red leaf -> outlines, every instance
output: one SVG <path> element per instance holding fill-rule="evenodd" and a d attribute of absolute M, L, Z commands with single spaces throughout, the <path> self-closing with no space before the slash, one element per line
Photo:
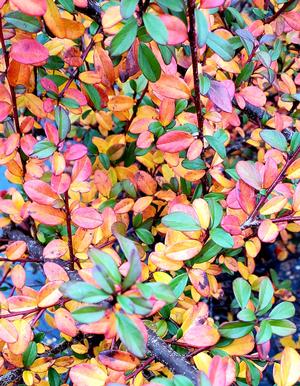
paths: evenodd
<path fill-rule="evenodd" d="M 16 61 L 20 63 L 26 64 L 37 65 L 46 61 L 49 57 L 49 53 L 47 49 L 40 43 L 33 39 L 23 39 L 19 41 L 12 44 L 10 53 L 10 57 Z"/>
<path fill-rule="evenodd" d="M 15 7 L 21 12 L 28 15 L 35 16 L 43 16 L 46 12 L 47 8 L 47 4 L 46 0 L 10 0 L 10 4 Z"/>
<path fill-rule="evenodd" d="M 133 355 L 127 352 L 122 351 L 118 350 L 111 350 L 107 351 L 102 351 L 99 355 L 99 359 L 105 366 L 116 371 L 128 371 L 133 370 L 136 368 L 140 361 Z"/>
<path fill-rule="evenodd" d="M 191 145 L 194 140 L 194 137 L 189 133 L 182 131 L 172 131 L 165 134 L 160 137 L 159 138 L 157 142 L 157 148 L 163 152 L 176 153 L 186 149 Z"/>
<path fill-rule="evenodd" d="M 33 201 L 40 204 L 47 205 L 53 205 L 59 198 L 59 197 L 51 188 L 49 184 L 40 180 L 30 180 L 24 183 L 24 189 L 29 198 Z"/>
<path fill-rule="evenodd" d="M 89 229 L 93 229 L 98 227 L 102 225 L 103 221 L 102 216 L 96 209 L 88 207 L 82 208 L 82 207 L 76 209 L 72 211 L 71 216 L 71 218 L 75 225 L 76 225 L 83 228 Z"/>
<path fill-rule="evenodd" d="M 165 14 L 160 16 L 161 21 L 162 20 L 166 27 L 168 31 L 168 45 L 176 45 L 182 43 L 187 40 L 188 37 L 187 32 L 187 28 L 183 21 L 177 17 L 175 16 Z"/>

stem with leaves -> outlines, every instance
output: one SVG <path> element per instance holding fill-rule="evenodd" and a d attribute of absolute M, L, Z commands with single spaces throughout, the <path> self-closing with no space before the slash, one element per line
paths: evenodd
<path fill-rule="evenodd" d="M 275 14 L 269 17 L 264 20 L 264 24 L 269 24 L 275 20 L 290 7 L 290 5 L 296 1 L 294 0 L 290 0 L 283 4 L 283 5 Z"/>

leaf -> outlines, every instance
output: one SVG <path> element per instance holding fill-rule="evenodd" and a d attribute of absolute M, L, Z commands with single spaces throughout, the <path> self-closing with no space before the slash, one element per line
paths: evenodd
<path fill-rule="evenodd" d="M 123 223 L 114 223 L 112 227 L 112 232 L 118 241 L 125 256 L 129 263 L 130 267 L 124 280 L 123 279 L 122 288 L 125 289 L 129 288 L 140 276 L 142 271 L 141 270 L 140 256 L 137 248 L 134 242 L 124 236 L 126 233 L 126 229 Z"/>
<path fill-rule="evenodd" d="M 287 301 L 280 303 L 273 308 L 269 315 L 270 320 L 271 319 L 280 320 L 293 317 L 295 314 L 295 306 L 290 302 L 285 302 Z"/>
<path fill-rule="evenodd" d="M 138 0 L 121 0 L 120 10 L 121 14 L 124 19 L 127 19 L 131 17 L 135 11 L 136 7 L 138 3 Z"/>
<path fill-rule="evenodd" d="M 259 295 L 258 310 L 262 310 L 270 304 L 273 297 L 274 291 L 272 283 L 270 279 L 269 278 L 265 278 L 261 281 L 259 289 Z"/>
<path fill-rule="evenodd" d="M 214 81 L 210 81 L 210 87 L 207 94 L 210 100 L 218 107 L 223 111 L 231 113 L 232 111 L 232 97 L 229 92 L 227 85 L 223 82 Z"/>
<path fill-rule="evenodd" d="M 71 124 L 70 120 L 69 115 L 65 109 L 60 106 L 59 106 L 55 108 L 55 121 L 58 128 L 59 138 L 62 140 L 64 140 L 69 132 L 71 128 Z"/>
<path fill-rule="evenodd" d="M 83 87 L 83 88 L 87 94 L 87 95 L 93 104 L 96 109 L 99 110 L 101 109 L 101 98 L 97 89 L 92 85 L 88 84 L 85 84 L 81 86 Z"/>
<path fill-rule="evenodd" d="M 233 48 L 229 42 L 221 37 L 212 32 L 208 32 L 206 43 L 209 47 L 211 49 L 225 61 L 229 61 L 232 60 L 235 55 L 234 49 Z"/>
<path fill-rule="evenodd" d="M 169 282 L 169 286 L 172 290 L 176 297 L 177 299 L 182 294 L 187 284 L 188 279 L 188 275 L 186 273 L 182 273 L 174 278 Z"/>
<path fill-rule="evenodd" d="M 160 18 L 166 27 L 168 32 L 168 39 L 167 44 L 170 45 L 176 45 L 180 44 L 184 42 L 188 39 L 187 28 L 185 24 L 182 20 L 175 16 L 167 14 L 161 14 Z"/>
<path fill-rule="evenodd" d="M 91 323 L 96 322 L 103 318 L 105 314 L 105 310 L 99 306 L 84 306 L 86 307 L 81 307 L 72 312 L 72 317 L 73 315 L 74 319 L 81 323 Z"/>
<path fill-rule="evenodd" d="M 201 229 L 200 224 L 191 216 L 183 212 L 172 212 L 162 218 L 162 223 L 166 226 L 172 229 L 180 231 L 196 231 Z"/>
<path fill-rule="evenodd" d="M 20 0 L 10 0 L 10 4 L 17 8 L 18 10 L 26 15 L 37 16 L 42 16 L 46 13 L 47 5 L 46 0 L 38 0 L 40 1 L 32 0 L 28 0 L 24 1 Z"/>
<path fill-rule="evenodd" d="M 242 278 L 238 278 L 233 281 L 233 290 L 235 298 L 241 308 L 245 308 L 247 305 L 251 295 L 251 288 L 250 284 L 244 279 Z"/>
<path fill-rule="evenodd" d="M 25 192 L 31 200 L 39 204 L 50 205 L 54 205 L 56 201 L 60 199 L 60 197 L 51 189 L 50 185 L 45 182 L 41 180 L 30 180 L 25 182 L 23 186 Z"/>
<path fill-rule="evenodd" d="M 240 338 L 248 334 L 253 330 L 254 324 L 255 323 L 249 322 L 243 322 L 238 321 L 234 322 L 228 322 L 224 323 L 219 327 L 219 331 L 222 336 L 233 339 Z"/>
<path fill-rule="evenodd" d="M 72 211 L 71 215 L 71 219 L 74 224 L 80 227 L 87 229 L 94 229 L 102 225 L 103 221 L 102 215 L 95 209 L 90 207 L 81 207 Z"/>
<path fill-rule="evenodd" d="M 57 371 L 53 368 L 50 368 L 48 372 L 48 377 L 49 385 L 52 386 L 59 386 L 63 383 L 62 382 L 61 378 Z"/>
<path fill-rule="evenodd" d="M 141 358 L 145 356 L 146 352 L 146 343 L 142 334 L 136 324 L 127 316 L 119 312 L 115 314 L 116 318 L 116 326 L 117 332 L 122 342 L 130 352 L 136 356 Z"/>
<path fill-rule="evenodd" d="M 240 178 L 249 185 L 256 189 L 256 190 L 260 190 L 262 187 L 262 179 L 260 174 L 258 170 L 252 162 L 248 161 L 239 161 L 236 166 L 236 170 Z"/>
<path fill-rule="evenodd" d="M 174 75 L 165 74 L 163 73 L 160 78 L 155 84 L 151 84 L 152 90 L 162 98 L 181 99 L 189 99 L 191 94 L 190 90 L 188 86 L 184 80 Z"/>
<path fill-rule="evenodd" d="M 222 247 L 216 244 L 213 240 L 209 240 L 204 246 L 198 255 L 197 255 L 193 261 L 195 262 L 193 263 L 202 263 L 207 261 L 216 256 L 222 249 Z"/>
<path fill-rule="evenodd" d="M 76 282 L 70 281 L 65 283 L 60 287 L 60 291 L 66 296 L 71 299 L 72 299 L 86 303 L 98 303 L 108 298 L 108 294 L 101 290 L 88 283 L 82 282 Z"/>
<path fill-rule="evenodd" d="M 5 15 L 5 20 L 10 24 L 17 28 L 27 32 L 34 33 L 39 32 L 41 29 L 41 25 L 39 21 L 39 20 L 34 17 L 30 16 L 18 11 L 13 11 L 15 12 L 10 12 Z"/>
<path fill-rule="evenodd" d="M 271 324 L 272 333 L 281 336 L 288 336 L 294 334 L 297 330 L 297 328 L 294 323 L 288 320 L 269 320 L 270 326 Z"/>
<path fill-rule="evenodd" d="M 234 245 L 234 241 L 231 235 L 223 230 L 222 228 L 215 228 L 210 231 L 210 235 L 213 241 L 217 244 L 224 248 L 232 248 Z"/>
<path fill-rule="evenodd" d="M 279 150 L 284 152 L 287 151 L 288 144 L 286 139 L 284 135 L 280 132 L 276 130 L 267 129 L 263 129 L 260 133 L 261 138 L 268 144 L 272 147 Z"/>
<path fill-rule="evenodd" d="M 168 41 L 168 31 L 165 25 L 159 17 L 153 14 L 149 13 L 145 13 L 143 16 L 143 21 L 146 29 L 149 34 L 153 40 L 162 45 L 166 45 Z"/>
<path fill-rule="evenodd" d="M 272 331 L 271 326 L 268 320 L 263 320 L 260 325 L 260 328 L 256 336 L 256 343 L 258 344 L 262 344 L 270 340 L 272 336 Z"/>
<path fill-rule="evenodd" d="M 38 142 L 34 145 L 33 150 L 31 154 L 31 156 L 36 157 L 40 159 L 42 159 L 50 157 L 57 149 L 57 147 L 51 142 L 45 139 Z"/>
<path fill-rule="evenodd" d="M 45 47 L 40 43 L 33 39 L 23 39 L 13 43 L 10 52 L 10 57 L 16 61 L 20 63 L 34 65 L 39 65 L 44 62 L 46 62 L 49 56 L 49 53 L 46 47 Z"/>
<path fill-rule="evenodd" d="M 120 55 L 129 49 L 132 45 L 136 37 L 137 33 L 138 26 L 137 25 L 136 19 L 132 17 L 133 18 L 129 18 L 124 26 L 114 37 L 111 42 L 110 49 L 112 57 L 113 56 L 118 56 Z"/>
<path fill-rule="evenodd" d="M 206 18 L 202 11 L 198 9 L 195 10 L 195 15 L 197 30 L 197 39 L 199 47 L 203 47 L 206 43 L 208 37 L 209 31 L 208 23 Z"/>
<path fill-rule="evenodd" d="M 37 356 L 37 344 L 34 342 L 30 342 L 29 346 L 23 354 L 22 356 L 23 362 L 25 367 L 30 367 L 33 363 L 35 360 Z"/>
<path fill-rule="evenodd" d="M 299 379 L 300 375 L 300 356 L 298 352 L 294 348 L 290 347 L 285 347 L 282 353 L 280 364 L 276 363 L 274 365 L 273 371 L 274 381 L 277 385 L 284 386 L 291 386 L 297 383 Z"/>
<path fill-rule="evenodd" d="M 184 9 L 184 5 L 182 0 L 157 0 L 157 1 L 161 6 L 166 7 L 173 11 L 178 12 L 182 11 Z"/>
<path fill-rule="evenodd" d="M 154 238 L 151 232 L 148 230 L 144 228 L 137 228 L 135 231 L 137 236 L 138 236 L 141 241 L 148 245 L 153 244 L 154 242 Z"/>
<path fill-rule="evenodd" d="M 138 50 L 138 62 L 141 69 L 144 75 L 149 81 L 154 82 L 155 82 L 160 78 L 161 72 L 160 64 L 159 63 L 152 51 L 146 44 L 142 43 L 140 43 Z"/>
<path fill-rule="evenodd" d="M 88 256 L 93 260 L 95 264 L 99 266 L 104 267 L 111 279 L 117 284 L 121 284 L 121 275 L 118 268 L 117 264 L 110 254 L 107 253 L 96 248 L 91 248 L 88 252 Z"/>
<path fill-rule="evenodd" d="M 95 386 L 104 385 L 106 380 L 107 376 L 106 372 L 96 364 L 82 363 L 76 365 L 72 367 L 69 374 L 70 378 L 74 385 L 87 386 Z"/>
<path fill-rule="evenodd" d="M 131 354 L 127 352 L 118 350 L 106 350 L 108 351 L 103 351 L 100 353 L 98 357 L 101 363 L 102 363 L 109 368 L 116 371 L 131 371 L 133 370 L 139 365 L 140 361 L 135 357 Z"/>
<path fill-rule="evenodd" d="M 201 95 L 206 95 L 210 89 L 211 83 L 210 79 L 208 77 L 201 74 L 199 74 L 199 83 L 200 91 Z"/>
<path fill-rule="evenodd" d="M 169 285 L 164 283 L 154 282 L 150 282 L 152 283 L 143 283 L 137 284 L 138 289 L 140 290 L 143 296 L 147 299 L 154 297 L 158 300 L 161 300 L 167 303 L 172 303 L 176 301 L 177 299 Z"/>
<path fill-rule="evenodd" d="M 65 222 L 65 214 L 62 210 L 56 209 L 50 206 L 38 204 L 33 202 L 28 205 L 28 214 L 35 220 L 43 224 L 51 226 L 54 226 L 62 224 Z"/>
<path fill-rule="evenodd" d="M 193 142 L 194 141 L 194 137 L 189 133 L 182 131 L 180 131 L 174 130 L 160 136 L 157 142 L 156 147 L 160 150 L 164 152 L 173 153 L 177 153 L 188 148 Z"/>
<path fill-rule="evenodd" d="M 13 343 L 17 342 L 18 338 L 18 332 L 14 325 L 9 320 L 5 319 L 0 319 L 0 339 L 4 342 L 10 344 L 8 343 Z"/>
<path fill-rule="evenodd" d="M 255 313 L 251 310 L 246 308 L 242 310 L 237 314 L 237 318 L 242 321 L 248 322 L 255 321 L 256 319 Z"/>

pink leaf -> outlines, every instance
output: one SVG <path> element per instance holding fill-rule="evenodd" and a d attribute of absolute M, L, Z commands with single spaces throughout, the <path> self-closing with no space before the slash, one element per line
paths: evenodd
<path fill-rule="evenodd" d="M 160 16 L 161 21 L 162 20 L 166 27 L 168 31 L 168 44 L 171 45 L 176 45 L 182 43 L 187 40 L 188 37 L 187 32 L 187 28 L 183 21 L 177 17 L 175 16 L 165 14 Z"/>
<path fill-rule="evenodd" d="M 222 6 L 225 2 L 225 0 L 201 0 L 201 8 L 203 8 L 208 9 L 217 7 Z"/>
<path fill-rule="evenodd" d="M 80 227 L 87 229 L 93 229 L 98 227 L 102 225 L 103 221 L 102 216 L 96 209 L 88 207 L 82 208 L 84 207 L 80 207 L 80 208 L 73 210 L 71 214 L 71 218 L 74 224 Z"/>
<path fill-rule="evenodd" d="M 33 39 L 23 39 L 19 41 L 12 44 L 10 53 L 10 57 L 16 61 L 20 63 L 26 64 L 37 65 L 46 61 L 49 57 L 49 53 L 47 49 L 40 43 Z"/>
<path fill-rule="evenodd" d="M 256 189 L 256 190 L 260 190 L 262 187 L 262 181 L 261 176 L 258 170 L 255 165 L 251 162 L 245 161 L 239 161 L 236 166 L 236 170 L 240 178 L 249 185 Z"/>
<path fill-rule="evenodd" d="M 215 81 L 211 81 L 211 85 L 208 94 L 209 99 L 218 107 L 222 110 L 226 112 L 231 113 L 232 111 L 232 98 L 231 93 L 228 89 L 227 85 L 222 82 Z"/>

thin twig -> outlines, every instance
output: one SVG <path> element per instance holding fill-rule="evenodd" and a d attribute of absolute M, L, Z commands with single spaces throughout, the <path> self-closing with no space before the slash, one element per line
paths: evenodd
<path fill-rule="evenodd" d="M 194 86 L 194 91 L 195 95 L 194 98 L 194 102 L 196 110 L 197 119 L 198 127 L 199 137 L 203 142 L 203 123 L 204 119 L 203 118 L 201 102 L 200 95 L 200 89 L 198 67 L 198 50 L 196 38 L 196 32 L 195 9 L 195 0 L 188 0 L 187 4 L 188 8 L 190 27 L 188 32 L 188 36 L 190 44 L 192 63 L 193 74 Z"/>
<path fill-rule="evenodd" d="M 284 13 L 295 0 L 290 0 L 285 3 L 284 4 L 275 14 L 269 17 L 264 20 L 264 24 L 269 24 L 275 20 L 283 13 Z"/>
<path fill-rule="evenodd" d="M 68 192 L 66 192 L 64 196 L 65 200 L 66 218 L 67 231 L 68 237 L 68 245 L 70 257 L 70 269 L 74 271 L 74 267 L 76 259 L 74 252 L 72 240 L 72 236 L 71 219 L 70 209 L 69 205 L 69 201 Z"/>
<path fill-rule="evenodd" d="M 130 379 L 134 378 L 141 372 L 150 364 L 154 361 L 155 357 L 153 356 L 152 356 L 147 359 L 134 371 L 125 378 L 126 382 Z"/>

